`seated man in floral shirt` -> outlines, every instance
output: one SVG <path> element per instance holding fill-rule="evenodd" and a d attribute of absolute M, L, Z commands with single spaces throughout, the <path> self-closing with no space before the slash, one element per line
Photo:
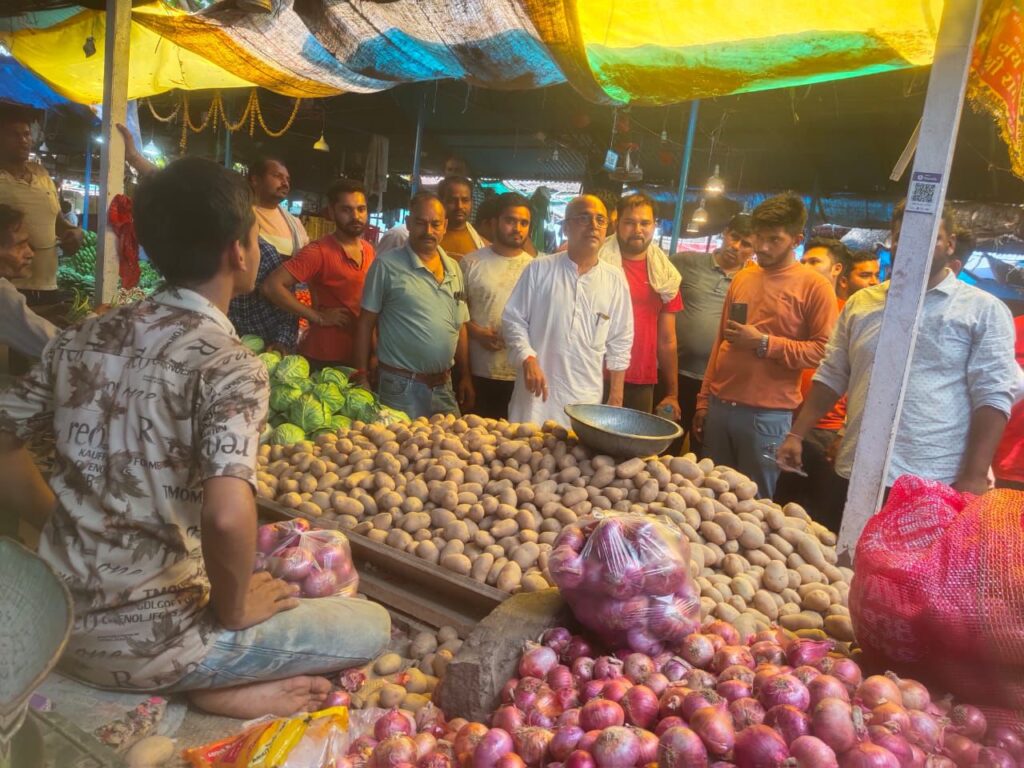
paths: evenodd
<path fill-rule="evenodd" d="M 231 298 L 252 290 L 258 267 L 257 229 L 250 192 L 239 177 L 207 160 L 186 158 L 144 180 L 135 199 L 136 225 L 140 241 L 168 287 L 139 303 L 122 306 L 64 332 L 46 347 L 41 363 L 0 397 L 0 481 L 13 498 L 30 498 L 38 508 L 45 493 L 38 470 L 27 471 L 19 443 L 36 427 L 52 428 L 56 441 L 49 510 L 38 551 L 66 582 L 75 603 L 75 623 L 61 666 L 67 673 L 94 686 L 114 690 L 187 692 L 196 707 L 240 719 L 270 714 L 282 716 L 319 707 L 330 687 L 323 675 L 363 663 L 379 654 L 389 639 L 390 617 L 379 605 L 339 596 L 300 601 L 294 587 L 263 572 L 253 574 L 257 520 L 254 498 L 259 436 L 267 416 L 267 368 L 240 342 L 226 315 Z"/>

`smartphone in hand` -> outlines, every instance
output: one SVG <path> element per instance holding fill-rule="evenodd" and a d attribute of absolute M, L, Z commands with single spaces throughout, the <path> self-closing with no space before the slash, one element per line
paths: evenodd
<path fill-rule="evenodd" d="M 731 303 L 729 310 L 729 320 L 743 325 L 747 324 L 748 318 L 748 303 Z"/>

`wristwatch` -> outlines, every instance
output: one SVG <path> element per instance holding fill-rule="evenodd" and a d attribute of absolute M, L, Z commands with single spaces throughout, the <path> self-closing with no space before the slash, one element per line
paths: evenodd
<path fill-rule="evenodd" d="M 762 358 L 766 357 L 768 351 L 769 339 L 768 335 L 763 335 L 760 340 L 758 345 L 756 349 L 756 353 L 757 357 Z"/>

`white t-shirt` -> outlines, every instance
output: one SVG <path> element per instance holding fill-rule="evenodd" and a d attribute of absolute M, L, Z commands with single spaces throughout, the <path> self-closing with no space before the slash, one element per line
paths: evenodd
<path fill-rule="evenodd" d="M 0 278 L 0 343 L 6 344 L 24 355 L 34 358 L 40 358 L 47 343 L 59 333 L 59 329 L 51 323 L 28 308 L 24 297 L 8 279 Z"/>
<path fill-rule="evenodd" d="M 489 247 L 485 247 L 466 255 L 461 264 L 466 286 L 471 321 L 477 325 L 500 330 L 504 308 L 513 289 L 522 273 L 533 258 L 524 251 L 513 257 L 502 256 Z M 516 369 L 509 361 L 506 349 L 494 351 L 486 349 L 482 344 L 471 336 L 469 341 L 470 349 L 470 368 L 473 375 L 494 380 L 515 381 Z"/>

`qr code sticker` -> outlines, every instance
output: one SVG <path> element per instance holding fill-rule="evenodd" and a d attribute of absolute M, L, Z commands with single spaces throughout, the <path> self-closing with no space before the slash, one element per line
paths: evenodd
<path fill-rule="evenodd" d="M 907 201 L 906 210 L 921 213 L 931 213 L 936 211 L 942 175 L 936 174 L 916 172 L 913 176 L 910 187 Z"/>
<path fill-rule="evenodd" d="M 930 207 L 934 205 L 934 200 L 937 189 L 935 185 L 927 183 L 917 182 L 912 189 L 910 198 L 913 203 L 921 205 L 926 205 Z"/>

